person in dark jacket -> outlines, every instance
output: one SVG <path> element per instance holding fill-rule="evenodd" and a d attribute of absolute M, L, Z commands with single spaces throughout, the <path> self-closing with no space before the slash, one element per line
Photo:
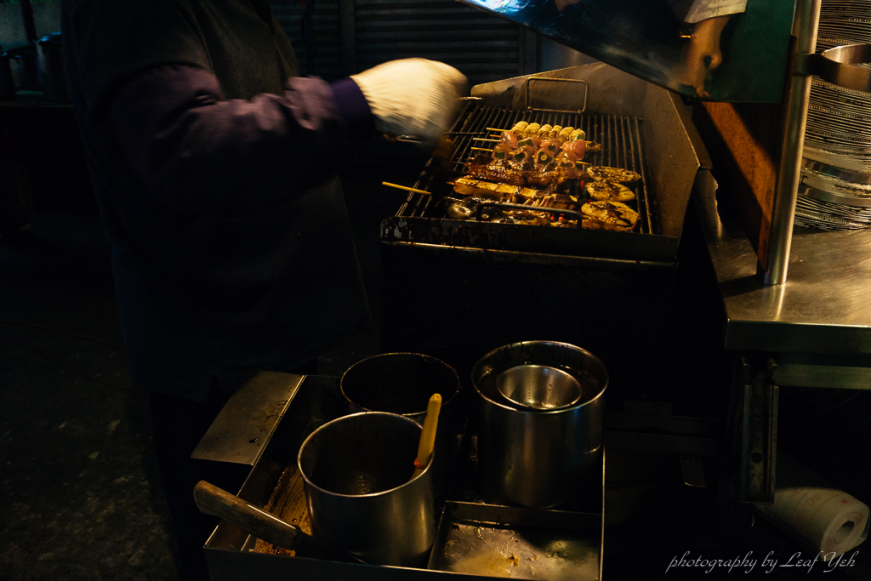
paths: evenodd
<path fill-rule="evenodd" d="M 377 131 L 414 136 L 430 143 L 448 127 L 465 77 L 450 66 L 422 59 L 396 60 L 330 84 L 318 78 L 302 77 L 290 42 L 266 0 L 63 0 L 62 21 L 65 63 L 71 96 L 100 210 L 112 245 L 113 272 L 130 373 L 135 384 L 149 391 L 159 465 L 177 532 L 184 579 L 207 578 L 202 547 L 215 521 L 201 518 L 192 500 L 192 488 L 204 473 L 189 459 L 192 451 L 232 391 L 258 370 L 311 371 L 317 355 L 362 327 L 369 313 L 334 160 L 345 144 L 365 141 Z"/>

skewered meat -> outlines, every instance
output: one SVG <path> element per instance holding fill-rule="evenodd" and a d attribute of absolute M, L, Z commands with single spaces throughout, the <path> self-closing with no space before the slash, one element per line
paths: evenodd
<path fill-rule="evenodd" d="M 569 179 L 574 179 L 585 177 L 583 173 L 576 169 L 560 167 L 558 163 L 551 160 L 544 164 L 536 165 L 532 158 L 526 158 L 523 152 L 515 151 L 505 160 L 494 159 L 485 155 L 476 156 L 469 165 L 465 174 L 469 178 L 540 188 L 546 187 L 556 180 Z M 517 154 L 516 160 L 512 154 Z"/>
<path fill-rule="evenodd" d="M 625 184 L 629 183 L 633 183 L 641 178 L 639 174 L 633 171 L 627 169 L 604 166 L 591 166 L 586 171 L 596 180 L 601 180 Z"/>
<path fill-rule="evenodd" d="M 553 138 L 549 138 L 541 141 L 540 148 L 545 151 L 553 157 L 560 151 L 561 145 L 559 141 Z"/>
<path fill-rule="evenodd" d="M 630 189 L 622 184 L 604 181 L 594 181 L 587 184 L 586 189 L 592 199 L 596 201 L 607 200 L 626 203 L 635 199 L 635 193 Z"/>
<path fill-rule="evenodd" d="M 632 231 L 639 221 L 639 214 L 624 203 L 611 201 L 592 201 L 583 205 L 581 210 L 584 216 L 583 227 L 591 229 L 601 229 L 621 231 Z"/>
<path fill-rule="evenodd" d="M 511 131 L 504 131 L 501 135 L 501 144 L 505 146 L 509 149 L 514 149 L 518 147 L 518 140 L 515 132 Z"/>
<path fill-rule="evenodd" d="M 572 141 L 567 141 L 563 143 L 561 147 L 563 151 L 570 152 L 574 155 L 577 160 L 583 159 L 586 151 L 586 142 L 582 139 L 578 140 Z"/>
<path fill-rule="evenodd" d="M 560 215 L 553 212 L 563 210 L 583 214 L 582 226 L 586 228 L 628 231 L 635 229 L 639 220 L 638 212 L 624 203 L 635 200 L 635 193 L 626 186 L 642 178 L 634 171 L 598 165 L 588 173 L 589 164 L 581 162 L 585 154 L 602 148 L 597 144 L 587 141 L 583 129 L 520 121 L 500 135 L 491 155 L 479 154 L 471 160 L 463 177 L 453 180 L 453 188 L 464 200 L 452 199 L 447 208 L 448 217 L 456 219 L 478 219 L 490 222 L 560 226 L 579 225 L 569 214 Z M 530 210 L 505 207 L 504 204 L 528 206 Z"/>
<path fill-rule="evenodd" d="M 489 182 L 462 176 L 454 181 L 454 191 L 465 196 L 477 196 L 498 199 L 503 199 L 520 195 L 526 197 L 535 197 L 536 191 L 532 189 L 510 184 Z"/>

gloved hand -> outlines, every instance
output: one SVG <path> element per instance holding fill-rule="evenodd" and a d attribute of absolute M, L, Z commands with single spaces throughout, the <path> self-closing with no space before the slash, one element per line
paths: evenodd
<path fill-rule="evenodd" d="M 376 118 L 376 128 L 380 131 L 394 135 L 413 135 L 428 144 L 434 144 L 438 137 L 448 129 L 456 111 L 461 90 L 467 81 L 465 76 L 453 67 L 439 62 L 417 58 L 390 61 L 351 77 L 361 90 Z"/>

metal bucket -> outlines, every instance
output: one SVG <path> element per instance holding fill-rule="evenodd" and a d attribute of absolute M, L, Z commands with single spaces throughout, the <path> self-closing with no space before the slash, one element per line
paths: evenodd
<path fill-rule="evenodd" d="M 544 341 L 532 341 L 506 345 L 488 353 L 475 364 L 472 371 L 472 384 L 479 396 L 480 410 L 477 441 L 479 473 L 482 492 L 488 502 L 540 508 L 553 508 L 563 503 L 571 496 L 583 495 L 583 483 L 593 467 L 600 467 L 603 441 L 604 393 L 608 385 L 608 372 L 597 357 L 585 350 L 570 344 Z M 518 366 L 539 365 L 563 370 L 578 379 L 583 388 L 581 398 L 574 404 L 565 408 L 547 410 L 519 405 L 505 398 L 497 387 L 497 378 L 503 373 Z"/>
<path fill-rule="evenodd" d="M 41 38 L 37 43 L 38 66 L 40 82 L 43 89 L 46 101 L 57 103 L 70 103 L 69 94 L 67 86 L 62 53 L 61 33 L 57 32 Z"/>
<path fill-rule="evenodd" d="M 411 480 L 422 426 L 408 418 L 391 413 L 366 412 L 342 417 L 325 424 L 313 432 L 301 446 L 298 457 L 298 467 L 303 478 L 312 531 L 315 536 L 372 564 L 404 566 L 419 566 L 425 563 L 435 537 L 434 502 L 431 475 L 432 462 L 419 476 Z"/>
<path fill-rule="evenodd" d="M 12 74 L 10 53 L 4 52 L 0 53 L 0 54 L 0 99 L 7 99 L 13 97 L 16 91 L 15 83 Z"/>
<path fill-rule="evenodd" d="M 396 413 L 412 419 L 422 426 L 426 413 L 428 401 L 433 394 L 438 393 L 443 397 L 437 430 L 433 468 L 433 480 L 437 497 L 446 492 L 465 426 L 466 414 L 465 403 L 462 399 L 459 377 L 453 368 L 437 358 L 418 353 L 389 353 L 369 357 L 351 366 L 343 375 L 340 382 L 341 391 L 347 400 L 359 410 Z"/>

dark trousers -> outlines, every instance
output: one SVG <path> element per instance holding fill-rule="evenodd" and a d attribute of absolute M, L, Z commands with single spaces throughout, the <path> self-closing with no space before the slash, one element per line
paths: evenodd
<path fill-rule="evenodd" d="M 222 393 L 215 381 L 205 404 L 169 395 L 151 392 L 150 404 L 156 454 L 168 507 L 172 518 L 179 556 L 180 578 L 185 581 L 209 580 L 203 546 L 218 523 L 218 518 L 202 514 L 194 503 L 193 490 L 197 482 L 204 480 L 233 494 L 237 494 L 250 470 L 249 466 L 191 459 L 192 453 L 231 395 Z M 301 374 L 316 374 L 316 363 L 312 363 L 294 371 Z"/>
<path fill-rule="evenodd" d="M 220 519 L 200 513 L 194 501 L 193 490 L 197 482 L 205 480 L 234 494 L 238 491 L 247 472 L 247 467 L 191 459 L 191 454 L 230 396 L 213 389 L 207 403 L 199 403 L 169 395 L 150 393 L 150 402 L 155 448 L 166 500 L 172 520 L 178 550 L 180 578 L 185 581 L 209 580 L 203 546 Z"/>

